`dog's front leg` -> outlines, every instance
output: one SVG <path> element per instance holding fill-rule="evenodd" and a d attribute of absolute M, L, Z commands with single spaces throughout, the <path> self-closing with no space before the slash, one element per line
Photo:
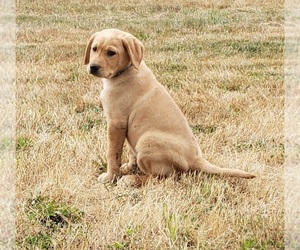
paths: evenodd
<path fill-rule="evenodd" d="M 103 183 L 111 181 L 115 179 L 119 174 L 119 169 L 121 165 L 121 159 L 124 141 L 125 141 L 126 133 L 127 128 L 126 123 L 119 122 L 117 123 L 108 123 L 108 147 L 106 156 L 107 158 L 107 172 L 102 174 L 98 177 L 98 181 L 102 182 Z"/>

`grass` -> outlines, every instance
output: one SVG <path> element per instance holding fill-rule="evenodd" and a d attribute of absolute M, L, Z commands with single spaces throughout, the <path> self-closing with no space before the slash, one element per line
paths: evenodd
<path fill-rule="evenodd" d="M 28 231 L 27 236 L 20 245 L 21 248 L 29 249 L 35 247 L 39 249 L 48 249 L 54 247 L 54 241 L 53 236 L 56 233 L 60 234 L 64 228 L 68 227 L 68 231 L 75 225 L 81 221 L 83 213 L 76 208 L 73 208 L 63 203 L 59 203 L 55 200 L 51 200 L 47 197 L 43 196 L 38 196 L 32 199 L 31 199 L 26 202 L 25 212 L 28 216 L 28 225 L 30 229 Z M 35 230 L 30 230 L 35 227 Z"/>
<path fill-rule="evenodd" d="M 257 2 L 253 1 L 233 2 L 224 0 L 216 2 L 202 1 L 111 1 L 33 1 L 18 2 L 17 11 L 18 32 L 17 37 L 17 172 L 17 214 L 16 221 L 18 249 L 284 249 L 283 163 L 284 159 L 283 116 L 284 99 L 283 76 L 283 1 Z M 86 43 L 93 32 L 110 27 L 114 27 L 131 32 L 143 42 L 146 48 L 145 61 L 172 96 L 186 116 L 206 158 L 218 165 L 244 169 L 257 174 L 258 178 L 248 181 L 202 174 L 185 174 L 178 178 L 173 177 L 163 181 L 154 181 L 141 188 L 124 188 L 114 185 L 103 185 L 96 182 L 97 176 L 106 169 L 106 124 L 99 98 L 101 84 L 99 80 L 87 74 L 83 59 Z M 10 141 L 2 141 L 0 147 L 6 147 Z M 123 162 L 128 159 L 124 153 Z"/>

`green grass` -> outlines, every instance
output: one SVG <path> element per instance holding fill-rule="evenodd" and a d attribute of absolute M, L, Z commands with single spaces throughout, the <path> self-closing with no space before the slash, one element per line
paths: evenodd
<path fill-rule="evenodd" d="M 16 150 L 19 150 L 24 149 L 28 147 L 33 143 L 31 139 L 26 137 L 21 136 L 17 138 L 16 143 Z"/>
<path fill-rule="evenodd" d="M 241 249 L 242 250 L 265 250 L 277 248 L 282 249 L 284 248 L 284 243 L 281 241 L 275 243 L 271 241 L 265 242 L 261 242 L 260 240 L 254 239 L 246 239 L 244 243 L 242 244 Z"/>
<path fill-rule="evenodd" d="M 28 200 L 25 209 L 25 213 L 27 217 L 29 223 L 29 227 L 22 240 L 16 243 L 21 248 L 32 249 L 37 247 L 39 249 L 52 249 L 55 245 L 55 240 L 54 238 L 56 233 L 60 233 L 64 228 L 71 228 L 74 224 L 78 224 L 83 219 L 84 213 L 76 208 L 71 207 L 64 203 L 60 203 L 47 197 L 43 196 L 39 196 Z"/>

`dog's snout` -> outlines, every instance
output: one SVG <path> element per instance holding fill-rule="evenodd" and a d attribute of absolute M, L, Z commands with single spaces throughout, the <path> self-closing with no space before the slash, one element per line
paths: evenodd
<path fill-rule="evenodd" d="M 97 73 L 97 72 L 100 68 L 100 66 L 96 64 L 91 64 L 90 67 L 90 73 L 93 74 Z"/>

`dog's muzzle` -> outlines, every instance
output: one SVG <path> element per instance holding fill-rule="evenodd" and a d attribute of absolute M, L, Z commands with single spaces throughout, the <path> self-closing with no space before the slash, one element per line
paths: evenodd
<path fill-rule="evenodd" d="M 100 66 L 96 64 L 91 64 L 89 69 L 89 73 L 95 75 L 99 74 L 98 73 L 99 68 L 100 70 Z"/>

